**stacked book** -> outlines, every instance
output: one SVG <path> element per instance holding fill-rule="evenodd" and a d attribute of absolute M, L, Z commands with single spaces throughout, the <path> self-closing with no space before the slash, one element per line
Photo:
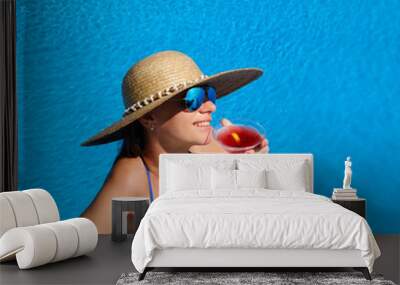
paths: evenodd
<path fill-rule="evenodd" d="M 358 199 L 357 194 L 357 190 L 353 188 L 349 189 L 336 188 L 335 187 L 332 195 L 332 199 L 337 200 L 354 200 Z"/>

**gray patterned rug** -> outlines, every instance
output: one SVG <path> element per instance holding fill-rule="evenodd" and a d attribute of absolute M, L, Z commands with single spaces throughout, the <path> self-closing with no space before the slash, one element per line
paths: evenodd
<path fill-rule="evenodd" d="M 373 281 L 366 280 L 361 272 L 151 272 L 147 273 L 144 280 L 138 281 L 138 273 L 123 273 L 116 284 L 119 285 L 128 285 L 141 284 L 139 285 L 152 284 L 162 285 L 165 284 L 179 285 L 190 284 L 211 284 L 216 285 L 220 284 L 224 285 L 243 284 L 282 284 L 286 285 L 303 284 L 325 284 L 332 285 L 363 284 L 396 285 L 392 281 L 384 280 L 382 275 L 378 275 L 372 274 Z"/>

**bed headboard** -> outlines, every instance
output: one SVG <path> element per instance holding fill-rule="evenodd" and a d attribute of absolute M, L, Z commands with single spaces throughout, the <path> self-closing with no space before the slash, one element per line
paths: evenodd
<path fill-rule="evenodd" d="M 306 173 L 307 187 L 306 191 L 313 193 L 313 154 L 240 154 L 218 153 L 204 153 L 200 154 L 188 153 L 168 153 L 166 154 L 161 154 L 159 158 L 159 191 L 160 195 L 164 194 L 167 190 L 165 186 L 168 180 L 168 166 L 169 162 L 186 165 L 212 165 L 210 166 L 226 164 L 227 165 L 233 165 L 234 169 L 238 169 L 238 163 L 251 164 L 252 162 L 259 163 L 273 164 L 276 163 L 291 163 L 304 162 L 307 170 Z"/>

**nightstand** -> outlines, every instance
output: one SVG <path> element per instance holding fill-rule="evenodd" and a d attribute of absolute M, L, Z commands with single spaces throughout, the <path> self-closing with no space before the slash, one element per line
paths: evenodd
<path fill-rule="evenodd" d="M 345 208 L 350 210 L 358 214 L 364 218 L 366 218 L 366 199 L 360 198 L 352 200 L 337 200 L 331 199 L 332 201 L 333 202 L 338 204 Z"/>
<path fill-rule="evenodd" d="M 130 234 L 134 235 L 137 229 L 149 206 L 149 199 L 146 197 L 112 197 L 112 234 L 111 236 L 113 241 L 123 241 L 127 239 L 127 235 Z"/>

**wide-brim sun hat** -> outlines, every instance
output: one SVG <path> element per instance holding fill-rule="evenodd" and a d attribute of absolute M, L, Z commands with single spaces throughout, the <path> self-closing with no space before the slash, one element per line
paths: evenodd
<path fill-rule="evenodd" d="M 220 98 L 236 90 L 258 78 L 264 73 L 260 68 L 245 68 L 237 69 L 221 72 L 211 76 L 205 75 L 194 61 L 187 55 L 178 51 L 161 51 L 145 58 L 133 65 L 128 71 L 124 77 L 122 84 L 122 92 L 125 109 L 122 118 L 104 129 L 81 144 L 83 146 L 89 146 L 109 143 L 123 138 L 123 130 L 132 123 L 171 98 L 182 94 L 192 87 L 207 85 L 216 88 L 216 99 Z"/>

